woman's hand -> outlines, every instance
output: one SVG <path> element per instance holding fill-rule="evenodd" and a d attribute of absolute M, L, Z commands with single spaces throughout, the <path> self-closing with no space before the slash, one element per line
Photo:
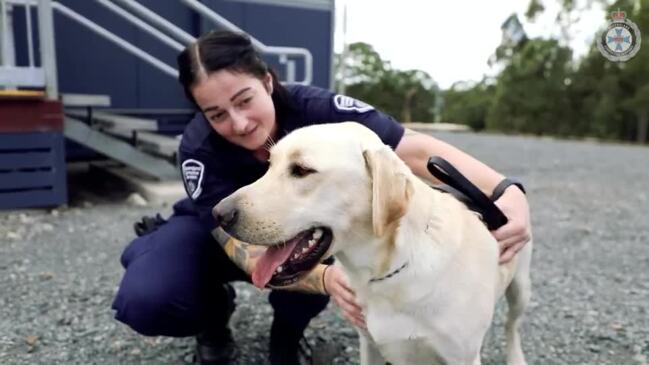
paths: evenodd
<path fill-rule="evenodd" d="M 356 295 L 350 286 L 346 274 L 337 266 L 331 265 L 324 271 L 324 277 L 325 289 L 343 313 L 344 318 L 354 325 L 365 330 L 366 328 L 365 320 L 361 305 L 356 300 Z"/>
<path fill-rule="evenodd" d="M 500 247 L 500 264 L 509 262 L 514 256 L 531 238 L 531 230 L 529 208 L 528 202 L 524 193 L 517 187 L 513 185 L 507 188 L 503 194 L 495 203 L 502 211 L 508 219 L 508 223 L 494 231 L 492 233 L 499 243 Z"/>

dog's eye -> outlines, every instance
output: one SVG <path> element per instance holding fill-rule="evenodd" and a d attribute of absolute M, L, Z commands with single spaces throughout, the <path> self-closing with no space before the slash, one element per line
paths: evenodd
<path fill-rule="evenodd" d="M 290 172 L 291 176 L 301 178 L 299 177 L 304 177 L 308 175 L 316 172 L 316 170 L 297 164 L 292 164 L 290 167 Z"/>

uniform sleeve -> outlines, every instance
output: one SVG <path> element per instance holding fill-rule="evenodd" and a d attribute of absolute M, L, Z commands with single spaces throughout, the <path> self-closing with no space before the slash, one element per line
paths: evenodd
<path fill-rule="evenodd" d="M 347 96 L 332 94 L 328 97 L 321 97 L 309 99 L 305 108 L 306 120 L 316 123 L 322 123 L 352 121 L 360 123 L 372 130 L 380 137 L 383 142 L 395 150 L 404 134 L 404 127 L 393 118 L 386 114 L 377 110 L 372 106 L 356 99 Z"/>
<path fill-rule="evenodd" d="M 237 187 L 232 178 L 228 177 L 225 167 L 218 164 L 214 156 L 209 157 L 203 154 L 184 151 L 181 146 L 179 150 L 180 165 L 183 183 L 187 194 L 193 202 L 200 219 L 207 229 L 212 230 L 217 227 L 211 212 L 213 207 L 226 197 L 235 191 Z"/>

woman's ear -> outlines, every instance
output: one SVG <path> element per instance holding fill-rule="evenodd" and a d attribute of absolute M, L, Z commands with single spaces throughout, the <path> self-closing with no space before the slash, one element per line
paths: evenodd
<path fill-rule="evenodd" d="M 272 74 L 268 72 L 265 77 L 264 80 L 264 86 L 267 91 L 270 94 L 268 95 L 272 94 L 273 90 L 273 78 Z"/>

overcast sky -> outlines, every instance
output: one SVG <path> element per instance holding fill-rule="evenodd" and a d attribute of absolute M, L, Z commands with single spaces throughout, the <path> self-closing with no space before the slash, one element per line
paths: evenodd
<path fill-rule="evenodd" d="M 560 31 L 554 20 L 557 13 L 559 0 L 544 0 L 545 12 L 532 24 L 527 23 L 524 15 L 530 0 L 504 0 L 490 1 L 468 0 L 440 1 L 432 0 L 336 0 L 337 15 L 335 52 L 340 52 L 342 48 L 342 6 L 347 3 L 347 43 L 361 41 L 371 44 L 384 60 L 389 60 L 396 69 L 420 69 L 428 72 L 442 88 L 450 87 L 454 82 L 464 80 L 480 80 L 484 74 L 494 74 L 497 70 L 490 69 L 487 61 L 501 41 L 501 24 L 511 13 L 517 13 L 524 24 L 525 30 L 529 37 L 558 35 Z M 604 12 L 597 4 L 591 10 L 582 14 L 580 21 L 573 28 L 571 46 L 576 54 L 580 55 L 586 52 L 596 32 L 605 25 Z"/>

